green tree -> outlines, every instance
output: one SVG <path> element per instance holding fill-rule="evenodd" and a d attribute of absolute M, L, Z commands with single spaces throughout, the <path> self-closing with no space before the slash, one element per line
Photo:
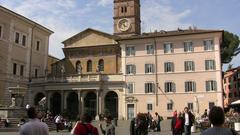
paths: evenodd
<path fill-rule="evenodd" d="M 238 36 L 234 34 L 227 31 L 224 31 L 224 35 L 223 42 L 221 46 L 221 59 L 223 64 L 231 62 L 232 58 L 240 53 L 240 49 L 238 48 L 239 46 L 240 41 Z"/>

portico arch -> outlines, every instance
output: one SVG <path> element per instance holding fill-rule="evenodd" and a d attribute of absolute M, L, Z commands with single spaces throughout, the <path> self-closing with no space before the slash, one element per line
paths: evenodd
<path fill-rule="evenodd" d="M 36 94 L 34 98 L 34 105 L 37 106 L 39 105 L 39 101 L 46 96 L 41 92 L 40 92 Z"/>
<path fill-rule="evenodd" d="M 104 100 L 105 106 L 105 113 L 107 112 L 111 114 L 114 118 L 118 118 L 118 96 L 116 92 L 112 91 L 111 91 L 107 93 Z"/>
<path fill-rule="evenodd" d="M 69 94 L 67 98 L 67 112 L 72 115 L 70 115 L 71 119 L 77 118 L 77 117 L 79 113 L 79 107 L 78 94 L 74 92 L 72 92 L 70 93 Z"/>
<path fill-rule="evenodd" d="M 92 92 L 88 92 L 85 97 L 84 100 L 84 113 L 87 113 L 91 115 L 89 116 L 92 116 L 93 119 L 96 115 L 96 102 L 97 104 L 96 99 L 96 93 Z"/>
<path fill-rule="evenodd" d="M 60 93 L 56 92 L 54 93 L 53 93 L 50 99 L 50 110 L 54 116 L 55 115 L 62 113 L 61 112 L 61 98 L 62 98 Z"/>

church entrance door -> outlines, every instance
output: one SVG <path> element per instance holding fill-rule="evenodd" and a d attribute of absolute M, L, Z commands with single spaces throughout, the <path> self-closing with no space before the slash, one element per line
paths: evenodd
<path fill-rule="evenodd" d="M 108 92 L 105 97 L 105 109 L 104 113 L 108 114 L 106 113 L 108 113 L 114 118 L 118 118 L 118 96 L 116 92 L 110 91 L 112 92 Z"/>

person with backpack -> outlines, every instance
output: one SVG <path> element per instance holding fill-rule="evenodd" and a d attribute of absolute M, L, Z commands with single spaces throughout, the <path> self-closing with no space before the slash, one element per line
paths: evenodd
<path fill-rule="evenodd" d="M 112 122 L 112 117 L 111 116 L 107 116 L 105 119 L 106 124 L 106 128 L 104 130 L 101 123 L 100 125 L 99 123 L 99 126 L 101 130 L 104 135 L 115 135 L 115 127 L 112 123 L 111 120 Z"/>
<path fill-rule="evenodd" d="M 85 114 L 81 117 L 81 121 L 78 121 L 75 125 L 71 132 L 72 135 L 99 135 L 97 128 L 95 127 L 91 124 L 92 118 L 89 114 L 85 113 L 87 114 Z"/>

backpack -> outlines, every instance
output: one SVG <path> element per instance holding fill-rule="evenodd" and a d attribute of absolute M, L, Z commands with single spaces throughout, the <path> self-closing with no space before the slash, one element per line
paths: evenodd
<path fill-rule="evenodd" d="M 86 124 L 82 124 L 85 128 L 87 132 L 87 134 L 85 135 L 94 135 L 91 130 L 93 129 L 91 127 L 90 131 Z"/>

